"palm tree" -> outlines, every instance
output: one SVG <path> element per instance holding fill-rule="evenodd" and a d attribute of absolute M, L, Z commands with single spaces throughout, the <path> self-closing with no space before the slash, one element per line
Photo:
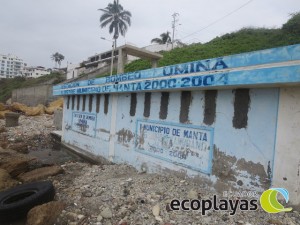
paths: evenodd
<path fill-rule="evenodd" d="M 162 38 L 155 38 L 151 40 L 151 43 L 156 43 L 161 44 L 172 43 L 170 35 L 170 32 L 168 31 L 166 32 L 161 34 L 160 37 Z"/>
<path fill-rule="evenodd" d="M 51 58 L 54 62 L 55 60 L 55 67 L 57 67 L 57 62 L 59 65 L 59 69 L 61 65 L 61 61 L 63 61 L 65 57 L 61 54 L 57 52 L 53 54 L 52 53 Z"/>
<path fill-rule="evenodd" d="M 101 17 L 100 18 L 100 25 L 102 29 L 108 25 L 109 25 L 109 33 L 112 34 L 113 32 L 113 37 L 116 48 L 116 40 L 118 39 L 119 35 L 125 36 L 125 32 L 126 33 L 128 28 L 131 24 L 131 13 L 128 11 L 123 9 L 122 5 L 119 4 L 118 1 L 114 0 L 114 2 L 113 3 L 109 3 L 107 7 L 104 9 L 100 9 L 103 13 Z"/>

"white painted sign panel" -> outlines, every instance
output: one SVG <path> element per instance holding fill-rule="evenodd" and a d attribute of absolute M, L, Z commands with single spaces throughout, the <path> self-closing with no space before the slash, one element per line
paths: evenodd
<path fill-rule="evenodd" d="M 77 112 L 73 112 L 72 115 L 72 130 L 74 131 L 88 136 L 95 137 L 96 124 L 96 120 L 97 120 L 96 114 L 90 113 Z"/>
<path fill-rule="evenodd" d="M 160 121 L 151 121 L 137 120 L 137 130 L 136 151 L 154 157 L 179 165 L 208 174 L 211 174 L 213 137 L 213 129 L 208 127 L 195 126 L 186 124 L 176 124 L 164 123 Z"/>

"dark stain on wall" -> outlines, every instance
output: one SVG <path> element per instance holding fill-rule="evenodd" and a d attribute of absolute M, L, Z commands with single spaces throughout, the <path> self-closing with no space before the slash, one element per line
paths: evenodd
<path fill-rule="evenodd" d="M 127 147 L 129 147 L 129 145 L 130 141 L 134 138 L 134 134 L 129 130 L 125 130 L 123 127 L 123 129 L 119 131 L 116 133 L 118 137 L 118 142 Z"/>
<path fill-rule="evenodd" d="M 215 188 L 219 191 L 223 191 L 222 187 L 223 188 L 228 188 L 229 186 L 234 187 L 242 186 L 243 184 L 242 180 L 237 180 L 237 176 L 243 171 L 247 172 L 248 176 L 247 178 L 251 180 L 250 184 L 257 187 L 261 187 L 264 189 L 270 188 L 271 181 L 268 176 L 265 170 L 263 165 L 259 163 L 255 163 L 251 161 L 247 161 L 243 158 L 238 160 L 235 156 L 231 156 L 227 155 L 223 152 L 219 151 L 219 149 L 214 146 L 214 154 L 212 170 L 212 175 L 215 175 L 218 179 L 217 183 Z M 257 184 L 257 177 L 259 182 Z M 242 176 L 247 176 L 243 174 Z"/>
<path fill-rule="evenodd" d="M 238 89 L 236 90 L 235 90 L 234 109 L 234 116 L 232 121 L 233 125 L 234 128 L 238 129 L 245 128 L 247 127 L 248 119 L 248 112 L 250 105 L 250 100 L 249 89 Z"/>
<path fill-rule="evenodd" d="M 236 163 L 237 159 L 236 157 L 232 156 L 228 156 L 224 153 L 220 151 L 216 148 L 214 148 L 214 156 L 213 161 L 212 174 L 216 176 L 222 180 L 223 181 L 236 181 L 236 179 L 235 175 L 236 175 L 232 169 L 233 165 Z"/>
<path fill-rule="evenodd" d="M 137 100 L 137 94 L 135 93 L 131 93 L 130 109 L 130 116 L 135 116 L 136 112 Z"/>
<path fill-rule="evenodd" d="M 109 99 L 109 94 L 104 94 L 105 99 L 104 100 L 104 113 L 107 114 L 108 113 Z"/>
<path fill-rule="evenodd" d="M 166 119 L 168 114 L 169 97 L 169 92 L 162 92 L 161 95 L 161 102 L 160 107 L 159 118 L 162 119 Z"/>
<path fill-rule="evenodd" d="M 74 110 L 75 104 L 75 95 L 72 95 L 72 110 Z"/>
<path fill-rule="evenodd" d="M 93 111 L 92 110 L 93 103 L 93 99 L 94 95 L 89 95 L 89 112 Z"/>
<path fill-rule="evenodd" d="M 86 99 L 86 95 L 83 95 L 83 100 L 82 111 L 84 112 L 85 111 Z"/>
<path fill-rule="evenodd" d="M 67 109 L 69 109 L 70 100 L 70 96 L 67 96 Z"/>
<path fill-rule="evenodd" d="M 151 92 L 147 92 L 145 93 L 144 106 L 144 114 L 143 112 L 144 117 L 148 117 L 150 116 L 151 102 Z"/>
<path fill-rule="evenodd" d="M 181 102 L 180 111 L 180 115 L 179 117 L 180 123 L 184 123 L 188 122 L 189 111 L 190 105 L 192 101 L 192 98 L 191 91 L 182 91 L 181 94 Z"/>
<path fill-rule="evenodd" d="M 216 112 L 216 104 L 217 94 L 218 94 L 217 90 L 206 90 L 205 93 L 204 114 L 204 116 L 203 123 L 205 123 L 207 125 L 211 125 L 215 122 Z"/>
<path fill-rule="evenodd" d="M 96 97 L 96 113 L 99 113 L 100 111 L 100 104 L 101 96 L 99 93 Z"/>
<path fill-rule="evenodd" d="M 80 107 L 80 97 L 82 96 L 78 95 L 77 96 L 77 111 L 79 111 Z"/>

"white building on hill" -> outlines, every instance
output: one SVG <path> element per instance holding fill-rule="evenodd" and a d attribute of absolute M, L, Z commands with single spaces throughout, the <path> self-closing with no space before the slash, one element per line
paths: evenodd
<path fill-rule="evenodd" d="M 8 54 L 9 55 L 0 55 L 0 79 L 3 78 L 11 78 L 19 76 L 23 76 L 23 70 L 24 68 L 27 64 L 23 62 L 24 61 L 16 56 Z"/>
<path fill-rule="evenodd" d="M 43 67 L 39 66 L 37 67 L 25 67 L 23 72 L 23 76 L 27 78 L 37 78 L 45 75 L 49 75 L 50 73 L 50 71 Z"/>

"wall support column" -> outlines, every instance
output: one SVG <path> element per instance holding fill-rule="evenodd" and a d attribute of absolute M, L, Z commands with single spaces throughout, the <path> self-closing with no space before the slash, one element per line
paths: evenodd
<path fill-rule="evenodd" d="M 115 152 L 115 140 L 116 126 L 117 108 L 118 95 L 116 94 L 112 94 L 112 110 L 111 117 L 110 132 L 109 149 L 109 160 L 110 162 L 114 162 Z"/>

